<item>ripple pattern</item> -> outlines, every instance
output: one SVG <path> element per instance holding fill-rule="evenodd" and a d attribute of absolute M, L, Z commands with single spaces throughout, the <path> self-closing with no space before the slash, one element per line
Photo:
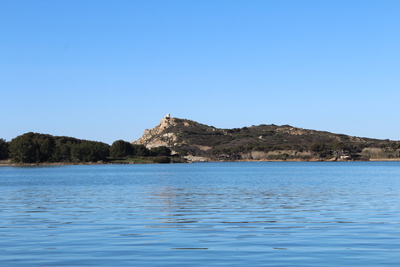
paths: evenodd
<path fill-rule="evenodd" d="M 295 163 L 214 163 L 155 165 L 125 165 L 0 168 L 0 258 L 3 266 L 185 266 L 189 265 L 202 266 L 339 266 L 361 265 L 365 266 L 400 265 L 400 246 L 400 163 L 395 162 Z"/>

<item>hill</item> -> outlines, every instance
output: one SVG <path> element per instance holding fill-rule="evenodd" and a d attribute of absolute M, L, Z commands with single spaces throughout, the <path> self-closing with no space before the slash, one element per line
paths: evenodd
<path fill-rule="evenodd" d="M 347 135 L 299 128 L 288 125 L 279 126 L 272 124 L 268 125 L 264 124 L 256 126 L 228 129 L 221 129 L 210 126 L 186 119 L 174 118 L 166 115 L 157 126 L 151 129 L 146 129 L 142 137 L 131 143 L 144 145 L 148 148 L 165 146 L 190 160 L 199 161 L 226 161 L 249 160 L 396 160 L 400 159 L 400 141 L 395 141 L 356 137 Z"/>

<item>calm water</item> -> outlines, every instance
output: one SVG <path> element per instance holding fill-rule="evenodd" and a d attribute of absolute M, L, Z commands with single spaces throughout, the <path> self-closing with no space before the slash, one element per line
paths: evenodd
<path fill-rule="evenodd" d="M 54 167 L 0 167 L 0 266 L 6 266 L 194 266 L 214 265 L 236 266 L 400 266 L 400 162 L 348 162 L 338 163 L 278 162 L 274 163 L 211 163 L 147 165 L 58 166 Z"/>

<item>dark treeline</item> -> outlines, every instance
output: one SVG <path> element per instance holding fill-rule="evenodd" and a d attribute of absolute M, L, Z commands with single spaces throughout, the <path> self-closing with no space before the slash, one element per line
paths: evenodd
<path fill-rule="evenodd" d="M 8 159 L 9 155 L 8 149 L 9 145 L 9 144 L 5 139 L 1 139 L 0 137 L 0 160 L 7 159 Z"/>
<path fill-rule="evenodd" d="M 118 159 L 130 157 L 157 157 L 155 162 L 169 162 L 168 156 L 171 156 L 171 150 L 166 147 L 158 147 L 150 150 L 142 145 L 133 145 L 128 142 L 121 140 L 115 141 L 111 146 L 105 143 L 95 141 L 91 141 L 62 136 L 52 136 L 52 135 L 29 132 L 15 138 L 8 142 L 4 139 L 0 139 L 0 160 L 10 159 L 15 163 L 42 163 L 53 162 L 74 163 L 108 161 L 114 159 Z"/>
<path fill-rule="evenodd" d="M 94 162 L 107 159 L 109 155 L 110 145 L 100 142 L 83 140 L 70 137 L 61 137 L 44 134 L 29 132 L 12 139 L 9 145 L 9 157 L 16 163 L 32 163 L 55 162 Z"/>
<path fill-rule="evenodd" d="M 171 156 L 171 150 L 167 147 L 163 146 L 151 148 L 150 150 L 143 145 L 135 145 L 125 141 L 121 140 L 116 140 L 110 148 L 110 157 L 116 159 L 120 158 L 124 158 L 131 157 L 129 158 L 140 157 L 167 157 Z"/>

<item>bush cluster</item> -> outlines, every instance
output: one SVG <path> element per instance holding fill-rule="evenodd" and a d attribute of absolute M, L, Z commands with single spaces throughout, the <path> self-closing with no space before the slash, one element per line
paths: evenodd
<path fill-rule="evenodd" d="M 32 163 L 55 162 L 94 162 L 102 160 L 106 160 L 109 155 L 109 145 L 101 142 L 82 140 L 69 137 L 60 137 L 30 132 L 12 139 L 9 145 L 9 155 L 14 163 Z"/>
<path fill-rule="evenodd" d="M 141 157 L 145 157 L 149 156 L 153 157 L 162 156 L 171 156 L 171 150 L 167 147 L 163 146 L 151 148 L 150 150 L 148 149 L 143 145 L 137 145 L 121 140 L 117 140 L 111 145 L 110 150 L 110 155 L 112 158 Z"/>
<path fill-rule="evenodd" d="M 1 139 L 0 137 L 0 160 L 7 159 L 8 159 L 9 155 L 8 148 L 9 144 L 5 139 Z"/>

